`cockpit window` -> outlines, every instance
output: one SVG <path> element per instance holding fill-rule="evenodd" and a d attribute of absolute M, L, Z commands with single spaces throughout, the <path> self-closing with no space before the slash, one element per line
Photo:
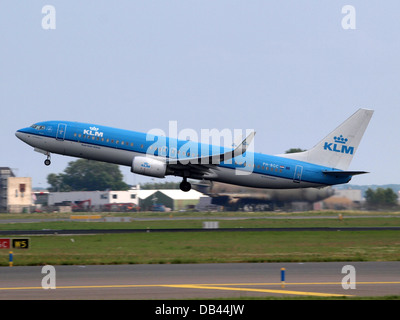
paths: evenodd
<path fill-rule="evenodd" d="M 41 125 L 34 124 L 30 127 L 35 129 L 38 130 L 44 130 L 45 128 L 45 126 Z"/>

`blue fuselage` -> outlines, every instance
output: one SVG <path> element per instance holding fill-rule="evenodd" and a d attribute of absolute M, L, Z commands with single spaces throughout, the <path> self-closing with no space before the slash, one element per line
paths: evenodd
<path fill-rule="evenodd" d="M 227 152 L 226 148 L 196 142 L 180 140 L 138 132 L 91 124 L 65 121 L 48 121 L 37 123 L 33 126 L 21 129 L 16 132 L 16 136 L 39 151 L 48 154 L 53 153 L 82 158 L 113 163 L 131 167 L 134 157 L 148 157 L 168 162 L 168 169 L 165 175 L 184 176 L 184 172 L 188 173 L 186 177 L 197 179 L 205 179 L 252 187 L 267 188 L 288 188 L 319 187 L 347 183 L 352 176 L 336 176 L 324 174 L 328 171 L 336 171 L 336 169 L 296 160 L 282 157 L 249 152 L 224 162 L 216 163 L 194 163 L 193 160 L 205 155 L 213 155 Z M 182 162 L 188 159 L 187 171 L 184 166 L 174 165 L 174 158 Z"/>

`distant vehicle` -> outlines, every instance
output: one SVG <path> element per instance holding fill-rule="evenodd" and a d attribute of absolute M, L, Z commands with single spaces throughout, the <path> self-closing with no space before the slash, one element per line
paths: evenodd
<path fill-rule="evenodd" d="M 107 212 L 136 212 L 140 211 L 140 207 L 133 203 L 111 203 L 103 205 L 102 211 Z"/>
<path fill-rule="evenodd" d="M 159 212 L 166 212 L 166 209 L 164 205 L 160 204 L 155 204 L 150 207 L 150 211 Z"/>
<path fill-rule="evenodd" d="M 91 199 L 87 199 L 89 200 L 77 201 L 73 204 L 71 208 L 73 212 L 79 212 L 90 211 L 91 209 Z"/>
<path fill-rule="evenodd" d="M 257 153 L 246 152 L 255 135 L 254 131 L 248 135 L 236 149 L 228 149 L 205 144 L 136 132 L 91 124 L 65 121 L 45 121 L 17 131 L 16 136 L 39 152 L 48 156 L 44 163 L 50 166 L 50 154 L 52 153 L 119 164 L 131 167 L 131 172 L 148 176 L 162 178 L 168 175 L 179 176 L 183 178 L 179 188 L 183 191 L 188 191 L 192 188 L 187 178 L 215 181 L 250 187 L 277 189 L 288 189 L 329 186 L 349 182 L 354 175 L 368 173 L 364 171 L 347 171 L 350 163 L 373 114 L 373 110 L 359 109 L 341 125 L 308 151 L 274 156 Z M 303 124 L 309 126 L 313 123 Z"/>

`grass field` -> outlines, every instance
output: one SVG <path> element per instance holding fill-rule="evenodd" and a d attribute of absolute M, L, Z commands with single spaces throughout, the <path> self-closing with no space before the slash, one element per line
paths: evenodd
<path fill-rule="evenodd" d="M 73 264 L 180 263 L 245 262 L 289 262 L 330 261 L 383 261 L 400 260 L 400 237 L 398 231 L 363 231 L 361 232 L 235 232 L 165 233 L 115 234 L 79 236 L 39 236 L 31 237 L 31 249 L 25 250 L 14 250 L 14 265 L 36 265 L 49 264 L 54 265 Z M 8 265 L 8 252 L 1 252 L 1 265 Z"/>
<path fill-rule="evenodd" d="M 393 261 L 400 260 L 400 231 L 334 231 L 330 232 L 314 231 L 279 232 L 278 231 L 262 232 L 257 231 L 241 232 L 223 231 L 225 232 L 188 232 L 180 233 L 168 232 L 158 233 L 152 232 L 142 233 L 111 234 L 68 236 L 55 235 L 49 236 L 30 236 L 31 248 L 27 250 L 14 249 L 14 265 L 111 264 L 166 263 L 281 262 L 340 261 Z M 396 214 L 389 217 L 373 217 L 347 218 L 345 214 L 343 220 L 322 218 L 321 215 L 303 213 L 308 219 L 290 219 L 293 215 L 283 216 L 278 219 L 266 219 L 257 213 L 249 220 L 220 220 L 220 228 L 294 227 L 383 226 L 400 226 L 400 220 Z M 136 221 L 128 223 L 81 222 L 60 221 L 54 222 L 19 223 L 17 224 L 1 223 L 2 219 L 10 219 L 11 215 L 0 215 L 0 230 L 59 229 L 99 229 L 103 228 L 134 229 L 181 228 L 202 228 L 202 220 L 178 220 Z M 8 250 L 0 250 L 0 265 L 8 265 Z M 48 218 L 55 215 L 35 215 L 36 218 Z M 205 214 L 205 220 L 213 220 L 213 215 Z M 20 215 L 16 218 L 26 218 L 26 215 Z M 331 213 L 332 218 L 338 213 Z"/>

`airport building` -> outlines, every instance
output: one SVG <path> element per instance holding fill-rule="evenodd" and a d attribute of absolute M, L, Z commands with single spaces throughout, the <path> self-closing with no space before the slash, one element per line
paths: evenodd
<path fill-rule="evenodd" d="M 17 213 L 29 213 L 33 205 L 32 192 L 32 179 L 29 177 L 16 177 L 11 169 L 7 167 L 0 167 L 0 212 Z"/>
<path fill-rule="evenodd" d="M 195 209 L 199 202 L 201 198 L 207 198 L 209 197 L 193 189 L 187 192 L 183 192 L 178 189 L 162 189 L 160 190 L 142 190 L 138 193 L 139 203 L 142 210 L 162 211 L 166 211 L 173 210 L 171 211 L 191 210 Z"/>
<path fill-rule="evenodd" d="M 137 194 L 137 189 L 131 189 L 126 191 L 84 191 L 62 192 L 52 192 L 48 194 L 48 206 L 53 207 L 57 207 L 57 211 L 62 211 L 66 212 L 75 211 L 132 211 L 138 205 Z"/>
<path fill-rule="evenodd" d="M 64 192 L 52 192 L 48 194 L 48 205 L 52 210 L 64 212 L 77 211 L 137 211 L 142 210 L 151 211 L 178 211 L 193 208 L 198 204 L 200 197 L 208 197 L 195 190 L 191 190 L 188 192 L 183 192 L 179 189 L 157 190 L 142 190 L 138 187 L 125 191 L 86 191 Z"/>

